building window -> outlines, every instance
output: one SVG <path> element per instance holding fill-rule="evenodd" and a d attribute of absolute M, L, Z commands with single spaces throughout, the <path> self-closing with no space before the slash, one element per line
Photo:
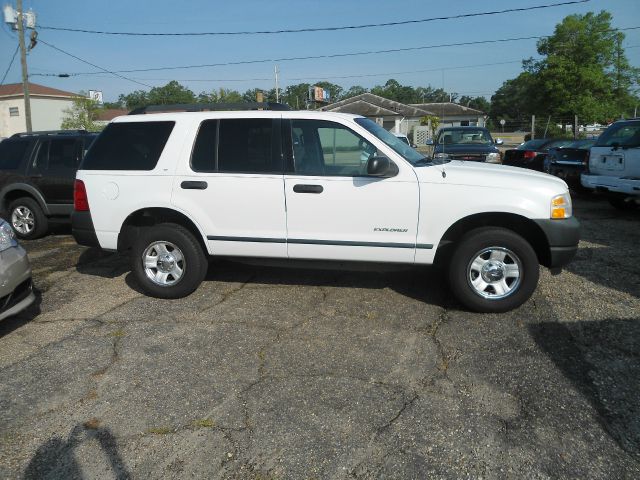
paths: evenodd
<path fill-rule="evenodd" d="M 15 116 L 19 116 L 19 108 L 17 107 L 9 107 L 9 115 L 13 117 Z"/>

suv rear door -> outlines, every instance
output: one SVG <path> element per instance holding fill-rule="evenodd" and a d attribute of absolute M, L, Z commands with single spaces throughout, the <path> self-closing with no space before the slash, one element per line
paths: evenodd
<path fill-rule="evenodd" d="M 47 138 L 40 141 L 30 166 L 28 174 L 34 184 L 38 187 L 45 199 L 50 211 L 54 215 L 67 215 L 71 213 L 73 202 L 73 185 L 76 173 L 82 153 L 82 146 L 81 139 L 74 137 Z"/>
<path fill-rule="evenodd" d="M 262 116 L 253 112 L 251 118 L 228 118 L 204 120 L 200 123 L 193 147 L 189 164 L 185 162 L 178 167 L 173 188 L 172 203 L 183 211 L 187 212 L 206 233 L 210 253 L 217 255 L 234 255 L 264 257 L 286 257 L 286 212 L 283 179 L 280 118 L 273 118 L 273 114 Z"/>
<path fill-rule="evenodd" d="M 589 170 L 591 174 L 617 177 L 640 178 L 640 121 L 628 121 L 610 126 L 599 138 L 590 151 Z"/>

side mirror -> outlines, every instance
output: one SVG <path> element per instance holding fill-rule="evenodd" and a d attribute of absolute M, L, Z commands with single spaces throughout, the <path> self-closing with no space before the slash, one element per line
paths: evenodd
<path fill-rule="evenodd" d="M 415 149 L 416 147 L 417 149 L 417 145 L 412 143 L 411 142 L 410 146 Z"/>
<path fill-rule="evenodd" d="M 425 143 L 425 144 L 429 146 L 433 146 L 434 144 L 434 143 L 433 139 L 427 139 Z"/>
<path fill-rule="evenodd" d="M 504 143 L 502 139 L 498 138 L 495 140 L 495 144 L 498 145 L 502 145 Z"/>
<path fill-rule="evenodd" d="M 385 178 L 392 177 L 398 174 L 398 168 L 396 164 L 386 157 L 377 156 L 369 159 L 367 163 L 367 176 L 383 177 Z"/>

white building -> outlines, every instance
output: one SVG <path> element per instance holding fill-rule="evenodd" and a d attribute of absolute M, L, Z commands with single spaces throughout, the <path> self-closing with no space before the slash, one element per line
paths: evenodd
<path fill-rule="evenodd" d="M 77 94 L 55 89 L 37 84 L 29 83 L 29 87 L 32 123 L 33 131 L 48 130 L 59 130 L 64 116 L 64 111 L 72 107 L 74 98 L 78 96 Z M 0 138 L 8 137 L 14 134 L 26 131 L 25 105 L 22 84 L 12 84 L 0 85 Z"/>

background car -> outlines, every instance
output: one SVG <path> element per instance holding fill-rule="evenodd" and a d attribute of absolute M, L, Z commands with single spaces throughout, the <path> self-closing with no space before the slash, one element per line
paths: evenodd
<path fill-rule="evenodd" d="M 12 227 L 0 217 L 0 320 L 18 313 L 29 306 L 35 299 L 32 287 L 31 268 L 26 252 L 17 242 Z"/>
<path fill-rule="evenodd" d="M 584 172 L 588 165 L 590 148 L 594 145 L 597 139 L 581 139 L 560 147 L 552 147 L 548 149 L 547 155 L 544 161 L 544 172 L 554 175 L 565 180 L 570 187 L 575 190 L 581 190 L 580 176 Z"/>
<path fill-rule="evenodd" d="M 56 222 L 69 223 L 73 205 L 73 184 L 79 163 L 97 135 L 83 130 L 75 131 L 49 131 L 16 134 L 0 143 L 0 215 L 5 215 L 19 239 L 34 239 L 46 234 L 50 223 Z"/>
<path fill-rule="evenodd" d="M 505 151 L 502 163 L 507 165 L 536 170 L 542 172 L 544 169 L 544 163 L 547 153 L 550 148 L 555 148 L 567 145 L 575 140 L 569 139 L 559 139 L 538 139 L 530 140 L 520 145 L 515 149 L 510 149 Z"/>
<path fill-rule="evenodd" d="M 406 144 L 412 147 L 412 148 L 416 148 L 417 146 L 409 141 L 409 139 L 407 135 L 396 133 L 394 135 Z"/>
<path fill-rule="evenodd" d="M 591 149 L 588 169 L 581 176 L 581 183 L 586 188 L 595 190 L 606 195 L 611 205 L 619 209 L 634 209 L 640 207 L 640 119 L 631 119 L 614 122 L 600 136 Z"/>
<path fill-rule="evenodd" d="M 486 128 L 461 126 L 462 127 L 444 127 L 439 130 L 436 136 L 435 144 L 433 150 L 433 158 L 438 159 L 461 160 L 494 163 L 501 163 L 501 157 L 500 152 L 496 146 L 504 143 L 499 139 L 493 140 L 490 133 Z M 433 145 L 433 141 L 428 141 L 427 145 Z"/>

